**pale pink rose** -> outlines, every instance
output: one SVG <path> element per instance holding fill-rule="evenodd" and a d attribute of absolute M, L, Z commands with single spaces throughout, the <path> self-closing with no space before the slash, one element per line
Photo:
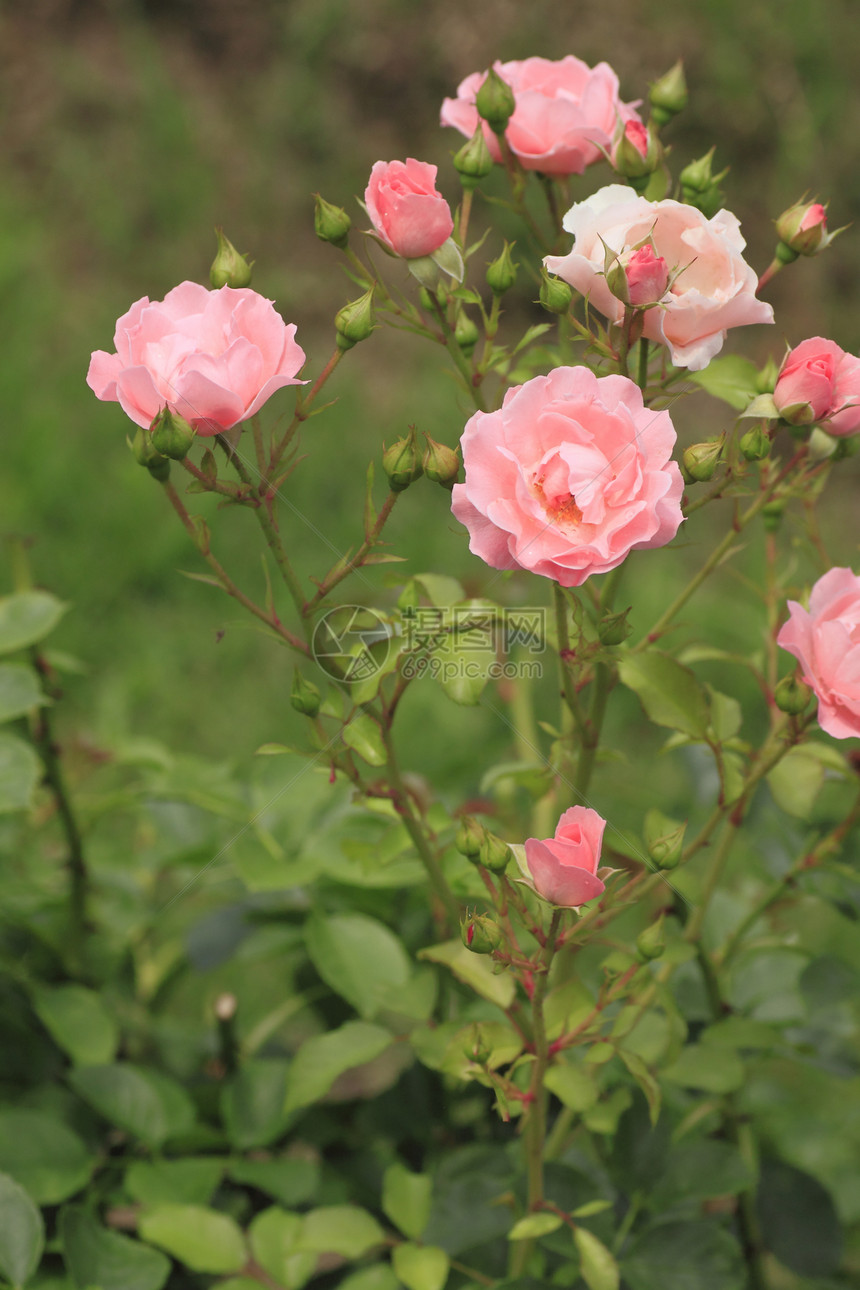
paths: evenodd
<path fill-rule="evenodd" d="M 452 511 L 470 531 L 470 550 L 495 569 L 525 568 L 567 586 L 580 586 L 589 575 L 607 572 L 623 562 L 630 550 L 662 546 L 673 539 L 682 520 L 680 505 L 683 484 L 678 465 L 670 459 L 677 438 L 668 412 L 645 409 L 640 388 L 623 375 L 597 378 L 588 367 L 561 367 L 508 391 L 500 410 L 474 413 L 461 437 L 466 481 L 453 487 Z"/>
<path fill-rule="evenodd" d="M 803 681 L 812 688 L 819 700 L 818 722 L 822 729 L 836 738 L 846 738 L 860 734 L 860 578 L 848 568 L 837 567 L 829 570 L 812 586 L 808 611 L 795 601 L 788 602 L 790 616 L 777 635 L 777 644 L 800 660 Z"/>
<path fill-rule="evenodd" d="M 829 435 L 847 436 L 860 430 L 860 359 L 844 352 L 835 342 L 815 336 L 803 342 L 788 353 L 780 369 L 773 395 L 778 412 L 789 423 L 801 425 L 822 422 Z"/>
<path fill-rule="evenodd" d="M 570 54 L 558 61 L 537 57 L 493 65 L 496 72 L 513 90 L 516 106 L 504 134 L 514 156 L 525 169 L 559 176 L 582 173 L 588 165 L 601 160 L 611 145 L 619 121 L 639 120 L 634 105 L 620 102 L 617 76 L 606 62 L 593 68 Z M 440 121 L 471 138 L 480 121 L 474 100 L 485 79 L 486 72 L 471 73 L 458 87 L 457 97 L 444 99 Z M 497 139 L 485 122 L 482 129 L 495 162 L 503 160 Z"/>
<path fill-rule="evenodd" d="M 374 163 L 365 195 L 365 204 L 376 233 L 397 254 L 408 259 L 429 256 L 450 238 L 453 228 L 453 221 L 448 203 L 436 189 L 437 166 L 408 158 L 405 163 L 398 161 Z"/>
<path fill-rule="evenodd" d="M 644 315 L 644 337 L 668 346 L 674 365 L 701 371 L 720 350 L 730 327 L 773 322 L 772 306 L 755 298 L 757 276 L 741 255 L 745 245 L 736 216 L 722 209 L 709 220 L 695 207 L 669 199 L 652 203 L 621 185 L 609 185 L 567 211 L 563 226 L 575 237 L 574 249 L 566 256 L 547 256 L 544 265 L 589 299 L 590 304 L 613 322 L 622 321 L 624 306 L 610 291 L 604 275 L 606 246 L 623 260 L 626 252 L 648 238 L 669 267 L 672 283 L 665 301 Z"/>
<path fill-rule="evenodd" d="M 225 286 L 214 291 L 192 282 L 184 282 L 169 292 L 162 303 L 142 298 L 117 322 L 114 340 L 116 353 L 93 352 L 86 381 L 99 399 L 119 402 L 126 414 L 139 426 L 146 428 L 165 406 L 186 419 L 202 436 L 215 435 L 254 415 L 278 388 L 302 383 L 296 376 L 306 356 L 295 340 L 295 324 L 286 325 L 270 302 L 251 289 Z"/>
<path fill-rule="evenodd" d="M 605 885 L 597 875 L 606 821 L 593 809 L 575 806 L 565 811 L 559 820 L 553 839 L 527 839 L 524 845 L 526 860 L 537 894 L 557 906 L 578 907 L 603 893 Z"/>
<path fill-rule="evenodd" d="M 654 303 L 662 299 L 668 289 L 669 271 L 664 257 L 657 256 L 651 244 L 647 244 L 631 254 L 624 265 L 630 305 L 642 306 Z"/>

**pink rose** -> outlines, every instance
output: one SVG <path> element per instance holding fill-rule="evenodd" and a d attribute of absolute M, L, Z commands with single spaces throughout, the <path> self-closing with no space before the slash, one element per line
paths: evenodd
<path fill-rule="evenodd" d="M 818 721 L 822 729 L 836 738 L 846 738 L 860 734 L 860 578 L 848 568 L 835 567 L 829 570 L 812 586 L 808 612 L 798 602 L 788 601 L 790 617 L 777 635 L 777 644 L 800 660 L 803 681 L 812 688 L 819 700 Z"/>
<path fill-rule="evenodd" d="M 619 121 L 639 120 L 635 105 L 622 103 L 618 96 L 618 78 L 606 62 L 593 68 L 570 54 L 558 61 L 535 57 L 493 65 L 497 73 L 513 90 L 516 106 L 504 134 L 513 153 L 524 168 L 558 176 L 583 173 L 587 166 L 602 159 L 611 144 Z M 474 99 L 487 74 L 481 71 L 468 76 L 458 87 L 456 99 L 445 98 L 441 112 L 441 123 L 471 137 L 480 122 Z M 495 162 L 503 161 L 497 138 L 485 122 L 482 129 Z"/>
<path fill-rule="evenodd" d="M 662 299 L 667 290 L 669 278 L 668 267 L 664 258 L 657 256 L 651 244 L 647 244 L 631 254 L 624 265 L 630 305 L 642 306 L 654 303 Z"/>
<path fill-rule="evenodd" d="M 828 433 L 837 436 L 848 436 L 860 429 L 860 359 L 846 353 L 834 342 L 815 336 L 803 342 L 788 353 L 781 367 L 774 391 L 774 401 L 782 419 L 800 425 L 823 422 Z"/>
<path fill-rule="evenodd" d="M 537 894 L 557 906 L 574 907 L 582 905 L 603 893 L 605 885 L 597 875 L 603 836 L 606 822 L 594 809 L 575 806 L 565 811 L 559 821 L 553 838 L 544 840 L 527 839 L 524 845 L 526 860 Z"/>
<path fill-rule="evenodd" d="M 566 257 L 548 256 L 544 265 L 589 299 L 590 304 L 615 323 L 622 320 L 624 305 L 610 291 L 604 275 L 606 245 L 624 261 L 625 252 L 650 238 L 657 256 L 665 260 L 673 279 L 667 299 L 644 315 L 644 336 L 668 346 L 673 364 L 701 371 L 721 348 L 729 327 L 773 322 L 773 308 L 756 298 L 757 275 L 740 255 L 745 245 L 736 216 L 723 209 L 709 220 L 695 207 L 670 200 L 650 202 L 621 185 L 609 185 L 567 211 L 563 226 L 575 236 L 574 248 Z"/>
<path fill-rule="evenodd" d="M 118 402 L 136 425 L 147 428 L 165 405 L 191 423 L 201 436 L 215 435 L 251 417 L 279 387 L 302 383 L 296 376 L 306 356 L 294 339 L 296 325 L 286 325 L 268 300 L 249 288 L 209 290 L 196 283 L 184 282 L 168 293 L 163 302 L 152 302 L 145 296 L 118 320 L 114 340 L 116 352 L 95 351 L 92 356 L 86 381 L 99 399 Z"/>
<path fill-rule="evenodd" d="M 561 367 L 508 391 L 499 411 L 474 413 L 461 437 L 466 481 L 453 487 L 452 511 L 470 531 L 470 549 L 492 567 L 502 569 L 524 568 L 568 586 L 580 586 L 589 575 L 607 572 L 620 564 L 631 550 L 668 544 L 681 524 L 682 479 L 677 464 L 670 458 L 677 438 L 668 412 L 645 409 L 640 388 L 623 375 L 598 378 L 587 367 Z"/>
<path fill-rule="evenodd" d="M 406 162 L 374 163 L 365 195 L 365 204 L 376 233 L 396 254 L 408 259 L 430 256 L 452 235 L 453 221 L 448 203 L 436 189 L 437 166 L 408 158 Z"/>

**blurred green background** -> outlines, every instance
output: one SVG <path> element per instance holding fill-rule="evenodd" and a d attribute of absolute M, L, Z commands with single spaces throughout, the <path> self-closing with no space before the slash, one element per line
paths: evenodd
<path fill-rule="evenodd" d="M 691 92 L 689 107 L 668 133 L 674 171 L 718 142 L 717 164 L 732 166 L 725 185 L 727 203 L 741 218 L 751 262 L 761 271 L 771 257 L 773 217 L 807 190 L 831 201 L 831 227 L 852 222 L 860 206 L 856 51 L 860 20 L 851 0 L 657 0 L 605 0 L 600 6 L 547 0 L 489 0 L 477 8 L 442 0 L 6 0 L 0 19 L 0 195 L 4 430 L 0 494 L 0 530 L 30 539 L 36 579 L 73 603 L 58 641 L 89 669 L 70 681 L 65 721 L 95 743 L 130 730 L 218 756 L 244 756 L 290 727 L 288 657 L 241 619 L 225 596 L 177 574 L 201 566 L 156 486 L 134 463 L 123 442 L 128 425 L 117 405 L 97 403 L 84 383 L 90 350 L 111 347 L 115 319 L 140 295 L 159 298 L 184 277 L 206 281 L 216 223 L 257 260 L 254 285 L 295 323 L 313 377 L 332 351 L 332 315 L 355 291 L 342 272 L 339 255 L 313 236 L 311 194 L 317 190 L 362 220 L 352 194 L 362 194 L 373 161 L 413 155 L 440 164 L 440 188 L 456 203 L 458 189 L 449 156 L 461 140 L 438 126 L 439 105 L 465 74 L 501 59 L 571 54 L 614 65 L 626 100 L 645 97 L 648 83 L 683 56 Z M 338 404 L 309 424 L 302 446 L 308 457 L 290 483 L 290 499 L 340 553 L 358 535 L 360 487 L 367 461 L 411 423 L 452 444 L 468 415 L 436 354 L 385 330 L 344 361 L 328 388 Z M 854 352 L 860 342 L 860 243 L 852 230 L 819 260 L 795 264 L 770 289 L 778 326 L 732 336 L 729 347 L 762 359 L 809 335 L 826 334 Z M 389 538 L 411 573 L 435 566 L 480 583 L 481 568 L 449 513 L 446 494 L 423 483 L 395 511 Z M 838 475 L 824 521 L 836 563 L 853 560 L 856 471 L 852 461 Z M 231 571 L 260 587 L 258 546 L 249 515 L 223 513 L 216 546 Z M 676 421 L 687 441 L 723 427 L 725 414 L 702 396 L 678 405 Z M 304 574 L 321 574 L 336 558 L 307 524 L 295 520 L 293 545 Z M 647 566 L 656 605 L 665 604 L 669 581 L 701 558 L 695 533 L 674 559 Z M 714 595 L 699 621 L 719 635 L 726 614 Z M 439 759 L 457 710 L 438 704 Z M 491 718 L 475 713 L 468 738 L 477 744 L 491 731 Z M 606 168 L 595 167 L 580 191 L 606 183 Z M 342 597 L 362 598 L 362 583 L 353 578 Z M 715 590 L 744 596 L 725 578 Z"/>

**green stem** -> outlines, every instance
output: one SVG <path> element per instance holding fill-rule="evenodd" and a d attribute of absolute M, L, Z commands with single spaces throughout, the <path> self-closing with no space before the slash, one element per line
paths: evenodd
<path fill-rule="evenodd" d="M 343 357 L 344 351 L 337 346 L 309 391 L 304 397 L 298 396 L 294 416 L 279 442 L 272 450 L 267 471 L 267 479 L 272 475 L 302 422 L 308 418 L 311 406 L 327 380 Z"/>
<path fill-rule="evenodd" d="M 647 386 L 648 372 L 649 344 L 647 339 L 644 336 L 640 338 L 638 354 L 638 368 L 637 383 L 642 391 L 644 392 Z"/>
<path fill-rule="evenodd" d="M 553 588 L 556 628 L 558 644 L 560 677 L 564 699 L 583 744 L 586 739 L 586 717 L 579 702 L 568 661 L 571 652 L 567 622 L 567 603 L 562 590 L 558 584 L 554 583 Z"/>
<path fill-rule="evenodd" d="M 574 786 L 578 799 L 582 799 L 587 792 L 596 760 L 612 676 L 610 667 L 605 662 L 596 662 L 594 672 L 593 691 L 591 709 L 587 723 L 585 737 L 581 746 L 574 779 Z"/>
<path fill-rule="evenodd" d="M 357 550 L 354 556 L 346 563 L 339 562 L 325 577 L 312 597 L 304 604 L 302 612 L 306 615 L 310 615 L 324 598 L 344 579 L 352 572 L 362 566 L 365 557 L 378 540 L 380 534 L 400 494 L 394 491 L 390 491 L 379 512 L 370 534 Z"/>
<path fill-rule="evenodd" d="M 460 210 L 458 230 L 458 239 L 461 247 L 465 252 L 467 234 L 473 199 L 474 189 L 464 187 Z"/>

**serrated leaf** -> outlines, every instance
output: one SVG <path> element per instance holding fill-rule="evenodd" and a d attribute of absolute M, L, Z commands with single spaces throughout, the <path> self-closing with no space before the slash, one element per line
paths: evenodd
<path fill-rule="evenodd" d="M 586 1228 L 578 1226 L 574 1232 L 574 1239 L 580 1258 L 580 1273 L 590 1290 L 618 1290 L 620 1277 L 618 1265 L 610 1252 L 596 1236 Z"/>
<path fill-rule="evenodd" d="M 12 1178 L 5 1174 L 0 1174 L 0 1273 L 15 1287 L 23 1286 L 29 1279 L 38 1265 L 44 1248 L 44 1224 L 39 1210 L 25 1190 Z"/>
<path fill-rule="evenodd" d="M 438 1246 L 421 1246 L 407 1242 L 394 1247 L 392 1254 L 392 1266 L 399 1281 L 410 1290 L 442 1290 L 448 1278 L 450 1263 L 448 1254 Z"/>
<path fill-rule="evenodd" d="M 638 654 L 622 654 L 618 659 L 619 672 L 622 683 L 636 693 L 649 719 L 658 725 L 683 732 L 692 738 L 704 740 L 710 717 L 707 693 L 691 671 L 666 654 L 653 650 Z"/>
<path fill-rule="evenodd" d="M 346 1071 L 375 1059 L 393 1043 L 393 1036 L 381 1027 L 363 1022 L 349 1022 L 325 1034 L 306 1040 L 296 1055 L 290 1069 L 284 1111 L 290 1113 L 309 1105 L 325 1096 L 339 1076 Z"/>
<path fill-rule="evenodd" d="M 429 1218 L 432 1194 L 432 1180 L 429 1175 L 414 1173 L 398 1162 L 387 1168 L 383 1176 L 382 1197 L 382 1210 L 391 1221 L 406 1236 L 417 1241 L 422 1234 Z"/>
<path fill-rule="evenodd" d="M 50 633 L 67 611 L 68 606 L 46 591 L 31 590 L 0 598 L 0 655 L 15 652 L 38 642 Z"/>
<path fill-rule="evenodd" d="M 171 1204 L 141 1213 L 137 1227 L 144 1239 L 163 1249 L 194 1272 L 227 1273 L 239 1271 L 248 1259 L 243 1234 L 235 1221 L 226 1214 L 202 1206 Z"/>

